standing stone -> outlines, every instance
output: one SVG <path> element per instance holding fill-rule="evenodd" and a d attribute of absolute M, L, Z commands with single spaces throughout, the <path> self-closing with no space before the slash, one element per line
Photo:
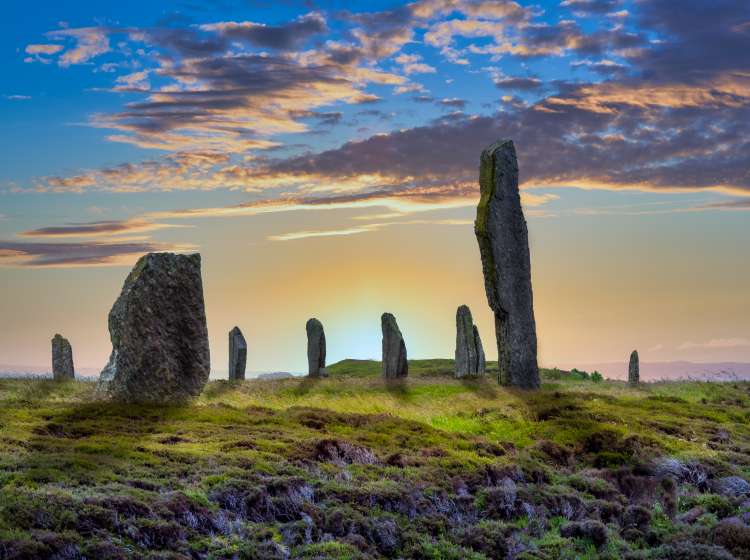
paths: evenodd
<path fill-rule="evenodd" d="M 168 253 L 151 253 L 141 257 L 125 281 L 122 291 L 109 314 L 109 330 L 113 348 L 108 364 L 101 373 L 98 388 L 99 395 L 125 402 L 171 404 L 182 402 L 201 393 L 211 371 L 201 272 L 201 258 L 199 254 L 183 255 Z"/>
<path fill-rule="evenodd" d="M 486 359 L 478 329 L 475 324 L 473 327 L 474 334 L 474 338 L 477 348 L 477 375 L 484 375 L 486 371 Z"/>
<path fill-rule="evenodd" d="M 245 375 L 247 355 L 247 346 L 246 341 L 240 329 L 236 325 L 229 333 L 229 381 L 245 380 Z"/>
<path fill-rule="evenodd" d="M 67 380 L 71 380 L 75 379 L 73 359 L 72 352 L 72 348 L 68 340 L 57 333 L 51 341 L 52 347 L 52 361 L 53 379 L 57 381 Z"/>
<path fill-rule="evenodd" d="M 634 350 L 631 354 L 629 363 L 628 376 L 628 381 L 630 386 L 633 387 L 637 386 L 639 383 L 639 356 L 637 350 Z"/>
<path fill-rule="evenodd" d="M 540 382 L 537 360 L 537 344 L 530 270 L 530 257 L 527 228 L 521 205 L 518 184 L 518 166 L 515 148 L 512 140 L 501 140 L 484 150 L 481 156 L 480 169 L 481 198 L 477 210 L 475 229 L 481 255 L 488 303 L 495 315 L 495 326 L 498 349 L 499 380 L 501 384 L 530 389 L 539 388 Z"/>
<path fill-rule="evenodd" d="M 482 345 L 476 325 L 474 325 L 472 316 L 469 307 L 465 305 L 458 306 L 456 317 L 456 338 L 455 361 L 455 377 L 460 378 L 468 376 L 476 376 L 485 374 L 485 359 Z"/>
<path fill-rule="evenodd" d="M 307 344 L 308 370 L 309 376 L 314 377 L 325 376 L 326 342 L 325 335 L 322 323 L 317 318 L 310 318 L 306 324 Z"/>
<path fill-rule="evenodd" d="M 384 313 L 381 318 L 382 336 L 382 373 L 384 378 L 388 379 L 392 379 L 404 377 L 408 376 L 408 366 L 406 349 L 402 334 L 393 315 L 389 313 Z"/>

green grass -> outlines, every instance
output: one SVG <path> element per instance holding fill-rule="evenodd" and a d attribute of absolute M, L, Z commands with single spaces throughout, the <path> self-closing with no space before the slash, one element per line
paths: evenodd
<path fill-rule="evenodd" d="M 456 478 L 484 480 L 490 471 L 517 468 L 547 477 L 543 492 L 550 496 L 558 489 L 590 500 L 609 486 L 587 482 L 577 474 L 591 468 L 617 469 L 663 456 L 701 460 L 720 474 L 750 475 L 750 384 L 685 382 L 644 384 L 636 389 L 614 380 L 597 382 L 543 371 L 544 387 L 533 393 L 498 386 L 491 371 L 487 379 L 453 380 L 451 360 L 413 360 L 407 380 L 387 383 L 380 377 L 380 362 L 347 360 L 330 366 L 328 378 L 241 382 L 212 381 L 194 402 L 181 408 L 119 405 L 93 400 L 93 383 L 28 380 L 0 380 L 0 541 L 39 547 L 39 530 L 69 540 L 81 549 L 109 540 L 128 550 L 157 549 L 172 550 L 191 546 L 207 558 L 272 557 L 278 547 L 298 558 L 377 558 L 341 539 L 307 545 L 290 541 L 291 523 L 246 521 L 243 529 L 210 540 L 200 529 L 184 529 L 172 514 L 166 496 L 179 496 L 195 509 L 218 515 L 223 507 L 217 496 L 227 487 L 268 488 L 269 480 L 289 485 L 305 480 L 327 505 L 319 512 L 307 512 L 319 524 L 329 523 L 334 507 L 354 508 L 345 515 L 365 525 L 372 508 L 384 515 L 409 492 L 453 493 Z M 484 558 L 475 542 L 434 527 L 400 535 L 399 554 L 417 558 Z M 92 539 L 81 527 L 112 509 L 95 505 L 114 496 L 144 504 L 149 515 L 133 514 L 126 532 L 106 521 Z M 539 551 L 564 549 L 572 543 L 550 528 L 529 541 Z M 590 542 L 576 544 L 578 557 L 615 557 L 625 541 L 611 540 L 609 552 L 592 551 Z M 701 504 L 725 513 L 735 507 L 711 496 L 681 499 L 681 508 Z M 540 444 L 542 440 L 572 459 L 561 467 Z M 320 456 L 325 441 L 342 442 L 331 457 Z M 502 531 L 530 531 L 520 519 Z M 424 531 L 435 531 L 442 536 L 425 540 Z M 721 431 L 728 433 L 729 443 L 715 437 Z M 350 450 L 354 459 L 336 459 Z"/>

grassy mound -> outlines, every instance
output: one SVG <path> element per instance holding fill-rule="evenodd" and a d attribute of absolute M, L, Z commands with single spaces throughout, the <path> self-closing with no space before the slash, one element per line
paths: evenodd
<path fill-rule="evenodd" d="M 194 404 L 174 408 L 118 405 L 93 401 L 91 383 L 0 379 L 0 559 L 11 558 L 272 558 L 416 558 L 421 559 L 594 558 L 749 558 L 750 487 L 745 487 L 750 476 L 750 383 L 656 383 L 633 389 L 621 382 L 594 382 L 579 375 L 545 370 L 542 391 L 524 392 L 499 387 L 492 379 L 453 380 L 451 360 L 410 361 L 410 377 L 402 383 L 385 384 L 380 378 L 380 362 L 348 360 L 329 366 L 330 378 L 210 383 Z"/>

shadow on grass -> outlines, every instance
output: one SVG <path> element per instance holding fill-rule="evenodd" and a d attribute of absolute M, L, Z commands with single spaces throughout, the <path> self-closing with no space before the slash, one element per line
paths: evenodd
<path fill-rule="evenodd" d="M 158 457 L 148 446 L 153 440 L 153 436 L 165 430 L 165 425 L 171 421 L 176 408 L 139 405 L 130 405 L 94 400 L 81 403 L 50 403 L 36 416 L 30 437 L 24 446 L 26 453 L 19 454 L 14 477 L 23 485 L 32 486 L 42 484 L 85 485 L 98 484 L 119 479 L 123 483 L 137 479 L 144 473 L 132 465 L 140 465 L 148 470 L 156 461 L 166 463 L 175 460 L 163 454 Z M 29 408 L 23 404 L 19 403 L 18 409 Z"/>
<path fill-rule="evenodd" d="M 291 392 L 295 397 L 301 397 L 307 394 L 319 383 L 322 378 L 318 377 L 310 376 L 305 376 L 299 381 Z"/>
<path fill-rule="evenodd" d="M 413 396 L 408 387 L 408 382 L 406 378 L 398 378 L 396 379 L 385 379 L 384 384 L 385 390 L 398 400 L 406 402 L 412 400 Z"/>
<path fill-rule="evenodd" d="M 499 396 L 498 387 L 496 380 L 487 376 L 482 376 L 480 377 L 466 377 L 459 379 L 462 385 L 477 395 L 489 399 L 494 399 Z"/>
<path fill-rule="evenodd" d="M 208 399 L 215 399 L 235 389 L 244 382 L 240 380 L 216 380 L 208 383 L 202 392 L 202 396 Z"/>

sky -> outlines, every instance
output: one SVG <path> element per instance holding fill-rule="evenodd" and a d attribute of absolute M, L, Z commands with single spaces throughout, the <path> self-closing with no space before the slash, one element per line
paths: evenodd
<path fill-rule="evenodd" d="M 522 198 L 529 228 L 540 364 L 547 365 L 624 361 L 636 347 L 643 361 L 750 361 L 750 4 L 745 0 L 690 0 L 676 9 L 673 0 L 574 0 L 530 2 L 503 0 L 421 0 L 405 2 L 191 0 L 119 3 L 84 1 L 28 3 L 8 0 L 0 32 L 0 363 L 50 367 L 50 340 L 57 331 L 70 339 L 78 368 L 101 369 L 111 351 L 106 317 L 130 268 L 141 254 L 153 251 L 201 252 L 213 375 L 226 374 L 228 331 L 237 324 L 247 337 L 249 371 L 302 371 L 305 367 L 305 321 L 318 316 L 326 329 L 329 362 L 345 358 L 380 358 L 380 314 L 395 313 L 411 358 L 452 357 L 455 345 L 455 310 L 462 303 L 471 307 L 490 360 L 497 357 L 473 225 L 477 200 L 480 150 L 501 138 L 513 138 L 518 152 Z"/>

